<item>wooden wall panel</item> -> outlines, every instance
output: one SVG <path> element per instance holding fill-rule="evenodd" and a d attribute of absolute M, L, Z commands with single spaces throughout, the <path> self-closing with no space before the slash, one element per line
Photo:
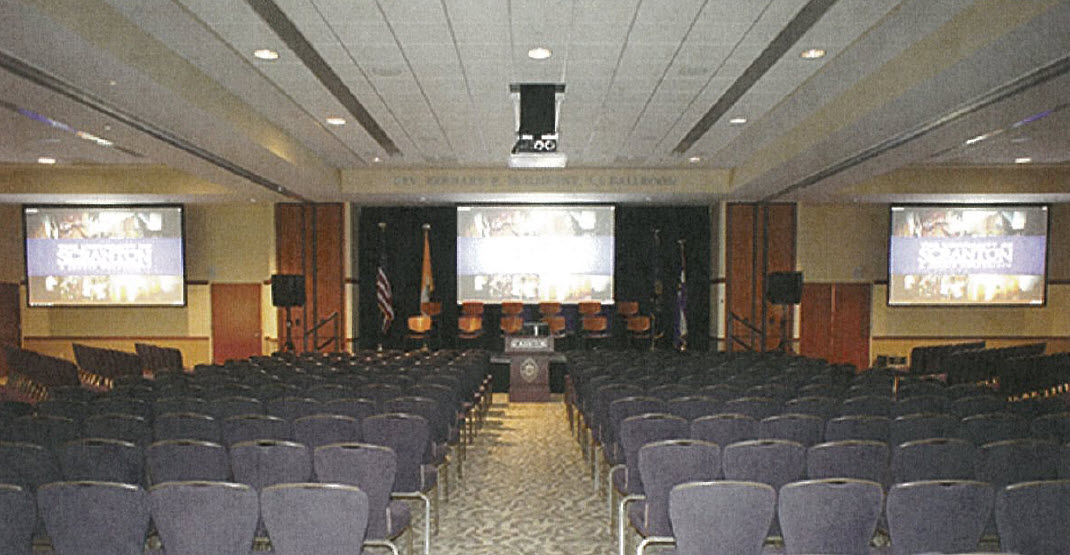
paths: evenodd
<path fill-rule="evenodd" d="M 766 272 L 790 271 L 795 269 L 796 208 L 795 204 L 770 204 L 766 205 L 734 203 L 727 206 L 726 238 L 726 322 L 725 328 L 738 338 L 744 339 L 753 350 L 775 350 L 781 345 L 781 321 L 786 318 L 789 342 L 792 336 L 793 308 L 789 307 L 785 318 L 783 308 L 766 302 L 764 292 L 764 277 Z M 764 347 L 740 324 L 731 322 L 733 313 L 761 328 L 764 308 L 766 339 Z M 731 351 L 747 348 L 727 337 L 727 349 Z"/>
<path fill-rule="evenodd" d="M 867 283 L 837 283 L 834 290 L 832 321 L 832 351 L 834 361 L 854 364 L 859 369 L 864 369 L 870 366 L 869 342 L 870 336 L 871 285 Z"/>
<path fill-rule="evenodd" d="M 19 347 L 21 342 L 20 304 L 19 285 L 15 283 L 0 283 L 0 377 L 6 376 L 8 372 L 2 346 L 7 345 Z"/>
<path fill-rule="evenodd" d="M 827 358 L 832 348 L 831 330 L 832 322 L 832 284 L 826 283 L 804 283 L 800 319 L 800 354 L 810 357 L 821 358 Z"/>
<path fill-rule="evenodd" d="M 299 352 L 303 350 L 304 330 L 335 313 L 340 316 L 339 330 L 344 338 L 344 304 L 345 294 L 344 271 L 344 205 L 340 203 L 310 204 L 276 204 L 276 265 L 278 273 L 305 274 L 306 299 L 305 306 L 292 308 L 293 328 L 293 340 Z M 317 333 L 320 344 L 324 342 L 327 336 L 333 336 L 335 325 L 329 324 Z M 281 343 L 285 333 L 285 310 L 278 309 L 278 326 Z M 332 343 L 325 350 L 335 349 Z"/>

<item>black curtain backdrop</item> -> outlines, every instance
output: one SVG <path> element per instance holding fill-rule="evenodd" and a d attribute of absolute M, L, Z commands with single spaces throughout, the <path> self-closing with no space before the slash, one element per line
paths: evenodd
<path fill-rule="evenodd" d="M 380 343 L 386 348 L 414 348 L 405 341 L 408 317 L 419 313 L 419 292 L 423 245 L 423 223 L 431 224 L 430 241 L 435 289 L 432 300 L 442 302 L 443 312 L 440 318 L 441 347 L 455 347 L 458 310 L 456 299 L 456 207 L 363 207 L 360 212 L 359 233 L 360 254 L 359 275 L 359 344 L 361 348 L 374 348 Z M 658 348 L 670 348 L 672 344 L 680 263 L 679 239 L 684 239 L 687 258 L 687 283 L 688 349 L 704 351 L 709 348 L 709 306 L 710 228 L 709 208 L 704 206 L 666 207 L 641 207 L 617 206 L 615 220 L 615 299 L 639 301 L 641 312 L 658 314 L 656 326 L 663 336 Z M 377 307 L 375 281 L 380 252 L 379 222 L 386 222 L 387 274 L 393 288 L 395 319 L 386 337 L 380 337 L 381 317 Z M 499 307 L 487 305 L 484 316 L 485 336 L 478 346 L 496 350 L 502 348 L 498 327 Z M 654 301 L 655 266 L 659 271 L 663 289 L 656 307 Z M 564 308 L 571 329 L 577 329 L 575 305 Z M 623 323 L 607 308 L 618 336 L 623 337 Z M 525 316 L 528 321 L 537 319 L 537 306 L 528 306 Z M 654 229 L 659 229 L 660 249 L 654 247 Z"/>

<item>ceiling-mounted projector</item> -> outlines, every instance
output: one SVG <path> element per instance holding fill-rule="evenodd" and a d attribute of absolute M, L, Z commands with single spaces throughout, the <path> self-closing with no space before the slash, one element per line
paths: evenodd
<path fill-rule="evenodd" d="M 509 158 L 509 168 L 559 168 L 566 166 L 567 158 L 565 154 L 558 152 L 559 136 L 557 130 L 558 120 L 557 111 L 565 88 L 564 84 L 512 84 L 509 89 L 514 99 L 516 115 L 516 139 Z"/>

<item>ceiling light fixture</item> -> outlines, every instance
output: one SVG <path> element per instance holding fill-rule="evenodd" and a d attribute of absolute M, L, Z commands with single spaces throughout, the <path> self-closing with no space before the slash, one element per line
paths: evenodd
<path fill-rule="evenodd" d="M 742 125 L 748 122 L 747 118 L 743 117 L 735 117 L 730 119 L 729 119 L 728 123 L 732 125 Z"/>
<path fill-rule="evenodd" d="M 40 164 L 44 164 L 49 165 L 56 164 L 56 159 L 51 157 L 39 157 L 36 161 Z"/>
<path fill-rule="evenodd" d="M 1015 158 L 1014 162 L 1017 164 L 1026 164 L 1032 162 L 1032 158 L 1030 157 L 1017 157 L 1019 158 Z"/>
<path fill-rule="evenodd" d="M 536 47 L 529 50 L 527 54 L 530 59 L 537 60 L 544 60 L 550 58 L 552 54 L 551 50 L 545 47 Z"/>
<path fill-rule="evenodd" d="M 692 156 L 694 157 L 691 157 L 687 160 L 691 163 L 697 163 L 701 161 L 701 158 L 697 156 Z"/>
<path fill-rule="evenodd" d="M 804 50 L 800 54 L 800 58 L 808 60 L 814 60 L 822 58 L 826 55 L 826 50 L 819 48 L 811 48 Z"/>
<path fill-rule="evenodd" d="M 378 163 L 382 161 L 382 159 L 378 156 L 376 156 L 372 158 L 373 162 Z"/>
<path fill-rule="evenodd" d="M 265 49 L 258 49 L 253 52 L 254 57 L 262 60 L 271 61 L 279 59 L 279 53 L 274 50 L 263 48 Z"/>
<path fill-rule="evenodd" d="M 327 124 L 334 126 L 341 126 L 346 124 L 346 119 L 339 117 L 329 117 L 325 120 Z"/>

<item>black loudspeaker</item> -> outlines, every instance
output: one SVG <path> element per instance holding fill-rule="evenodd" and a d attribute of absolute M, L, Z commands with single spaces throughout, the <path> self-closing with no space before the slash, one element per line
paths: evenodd
<path fill-rule="evenodd" d="M 289 274 L 274 274 L 271 279 L 272 304 L 276 307 L 286 307 L 303 306 L 305 303 L 305 280 L 303 275 Z"/>
<path fill-rule="evenodd" d="M 520 84 L 519 88 L 520 94 L 520 117 L 519 134 L 531 134 L 537 139 L 544 134 L 556 134 L 556 103 L 555 92 L 559 85 L 551 84 Z"/>
<path fill-rule="evenodd" d="M 801 272 L 774 272 L 767 275 L 766 284 L 766 296 L 768 301 L 774 304 L 798 304 L 801 302 L 803 281 Z"/>

